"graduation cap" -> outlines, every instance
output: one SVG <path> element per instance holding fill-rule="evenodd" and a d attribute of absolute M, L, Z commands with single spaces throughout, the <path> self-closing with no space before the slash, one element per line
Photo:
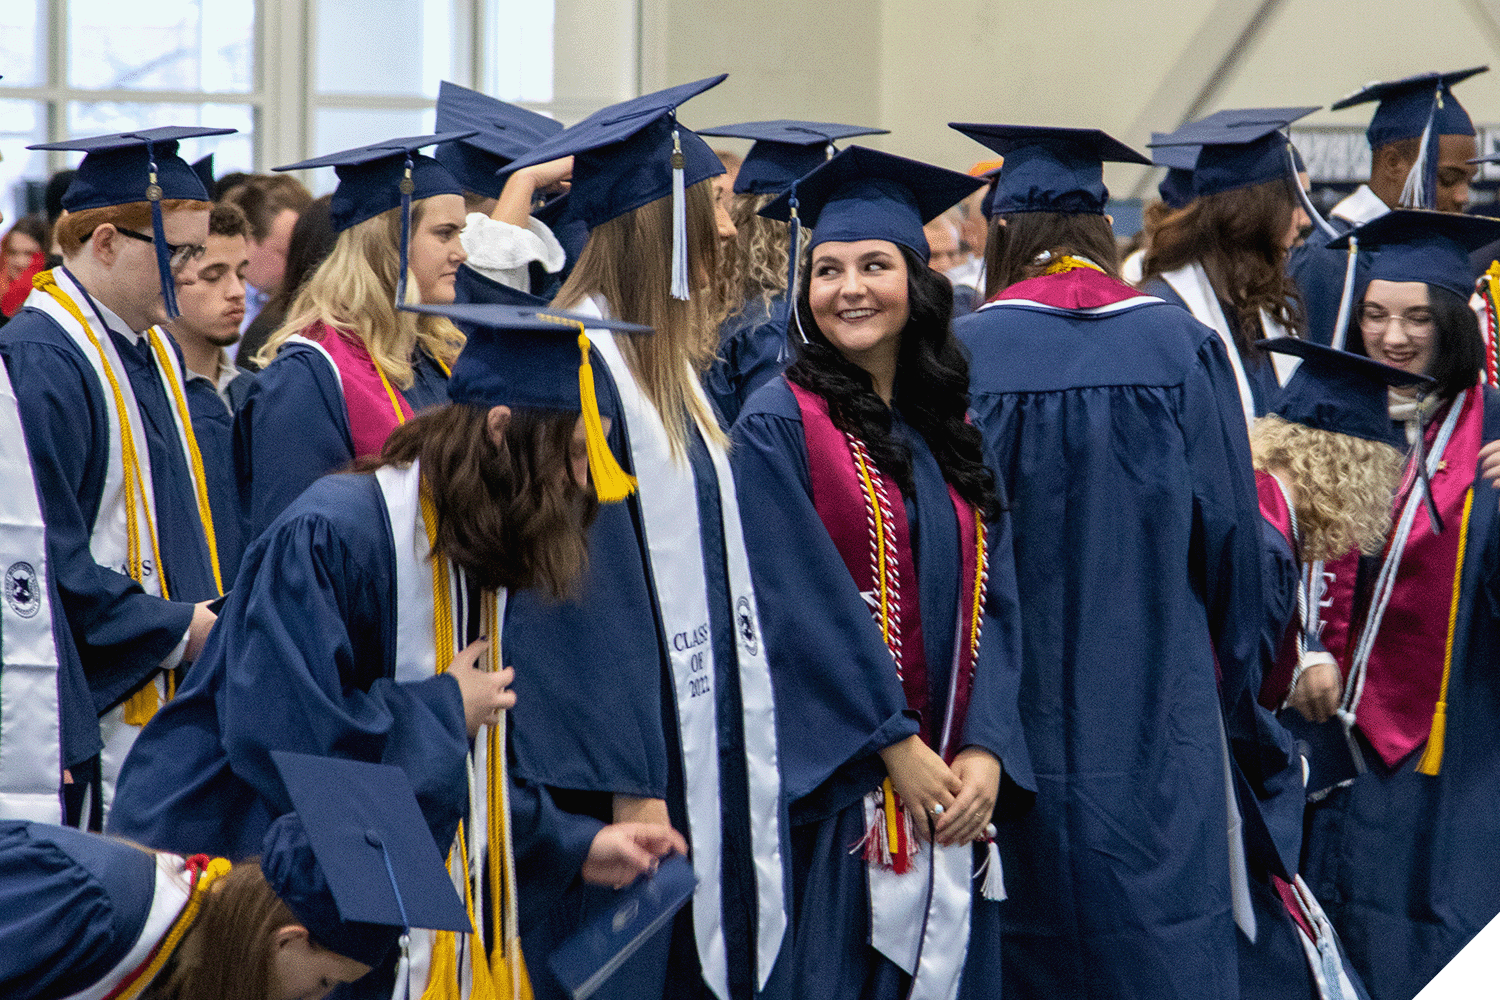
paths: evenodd
<path fill-rule="evenodd" d="M 1473 277 L 1468 258 L 1469 253 L 1500 238 L 1500 219 L 1426 210 L 1395 209 L 1354 229 L 1329 244 L 1330 249 L 1340 250 L 1352 247 L 1380 250 L 1372 259 L 1368 278 L 1397 282 L 1420 282 L 1448 289 L 1466 301 L 1473 290 Z"/>
<path fill-rule="evenodd" d="M 1187 125 L 1162 138 L 1152 137 L 1152 149 L 1171 147 L 1199 147 L 1193 170 L 1193 197 L 1230 191 L 1288 177 L 1293 185 L 1300 187 L 1294 176 L 1296 160 L 1289 151 L 1290 141 L 1282 132 L 1289 124 L 1317 110 L 1316 106 L 1302 107 L 1233 109 L 1219 112 Z"/>
<path fill-rule="evenodd" d="M 412 927 L 469 933 L 474 928 L 449 876 L 432 829 L 422 813 L 405 772 L 394 766 L 279 751 L 271 753 L 295 810 L 274 820 L 263 838 L 261 866 L 269 885 L 321 946 L 370 966 L 378 965 Z"/>
<path fill-rule="evenodd" d="M 794 182 L 836 154 L 835 141 L 862 135 L 889 134 L 886 129 L 830 123 L 783 119 L 721 126 L 697 130 L 699 134 L 755 140 L 736 176 L 734 190 L 737 194 L 781 194 Z"/>
<path fill-rule="evenodd" d="M 332 166 L 340 181 L 330 201 L 330 224 L 335 232 L 341 232 L 392 209 L 401 208 L 398 275 L 396 305 L 405 301 L 411 202 L 441 194 L 462 195 L 463 190 L 454 176 L 436 160 L 418 153 L 419 148 L 466 138 L 475 134 L 470 130 L 399 138 L 328 154 L 288 165 L 273 167 L 276 172 Z"/>
<path fill-rule="evenodd" d="M 61 200 L 62 209 L 71 212 L 148 201 L 151 207 L 152 236 L 167 318 L 174 319 L 180 315 L 176 300 L 175 282 L 171 269 L 172 248 L 166 240 L 160 202 L 167 198 L 209 202 L 209 192 L 195 171 L 177 153 L 180 140 L 191 138 L 235 133 L 236 129 L 170 126 L 34 145 L 28 149 L 79 151 L 86 153 Z"/>
<path fill-rule="evenodd" d="M 1169 138 L 1169 133 L 1153 132 L 1151 143 L 1153 165 L 1167 167 L 1166 174 L 1158 186 L 1158 193 L 1164 203 L 1171 209 L 1182 208 L 1192 200 L 1192 174 L 1201 146 L 1193 145 L 1175 146 L 1158 144 Z"/>
<path fill-rule="evenodd" d="M 1144 156 L 1100 130 L 1016 125 L 948 123 L 953 128 L 1006 157 L 996 181 L 991 210 L 995 214 L 1038 212 L 1103 215 L 1108 198 L 1102 172 L 1102 162 L 1151 163 Z"/>
<path fill-rule="evenodd" d="M 988 188 L 980 204 L 981 212 L 987 222 L 994 217 L 994 205 L 999 189 L 997 179 L 1003 167 L 1003 163 L 985 170 L 975 175 L 986 182 Z"/>
<path fill-rule="evenodd" d="M 1433 381 L 1424 375 L 1389 366 L 1366 357 L 1297 338 L 1281 337 L 1256 341 L 1262 349 L 1303 359 L 1284 388 L 1272 412 L 1290 422 L 1317 429 L 1389 444 L 1404 452 L 1406 445 L 1405 435 L 1394 429 L 1388 410 L 1388 388 L 1431 385 Z"/>
<path fill-rule="evenodd" d="M 1450 90 L 1453 85 L 1488 70 L 1488 65 L 1444 73 L 1428 72 L 1393 81 L 1371 83 L 1330 105 L 1333 111 L 1372 101 L 1379 102 L 1365 133 L 1372 150 L 1406 139 L 1421 137 L 1419 154 L 1403 186 L 1400 203 L 1403 207 L 1432 208 L 1436 203 L 1437 139 L 1443 135 L 1475 135 L 1476 131 L 1468 114 Z"/>
<path fill-rule="evenodd" d="M 535 307 L 480 303 L 457 303 L 445 305 L 405 305 L 408 311 L 449 317 L 466 333 L 467 341 L 452 369 L 446 392 L 451 402 L 487 407 L 501 405 L 583 413 L 591 477 L 601 502 L 618 502 L 634 490 L 635 480 L 619 466 L 605 438 L 596 396 L 586 328 L 601 328 L 633 334 L 651 334 L 650 326 Z"/>
<path fill-rule="evenodd" d="M 211 194 L 215 185 L 214 160 L 214 154 L 210 153 L 191 163 L 191 168 L 203 184 L 207 192 Z"/>
<path fill-rule="evenodd" d="M 505 184 L 496 173 L 516 159 L 526 155 L 535 147 L 564 130 L 562 123 L 546 116 L 447 81 L 441 81 L 438 94 L 435 127 L 439 132 L 472 131 L 472 136 L 439 145 L 433 155 L 466 189 L 489 197 L 498 198 Z"/>
<path fill-rule="evenodd" d="M 684 189 L 725 172 L 720 160 L 699 136 L 677 123 L 676 110 L 681 104 L 725 80 L 727 73 L 690 83 L 679 85 L 603 108 L 509 164 L 504 173 L 570 155 L 575 157 L 569 197 L 569 215 L 593 228 L 670 194 L 674 199 L 671 295 L 680 300 L 689 299 Z"/>

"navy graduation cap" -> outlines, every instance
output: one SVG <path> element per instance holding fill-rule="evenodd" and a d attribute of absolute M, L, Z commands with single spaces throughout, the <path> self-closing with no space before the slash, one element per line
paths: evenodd
<path fill-rule="evenodd" d="M 467 342 L 453 366 L 447 390 L 451 402 L 486 407 L 501 405 L 583 413 L 591 476 L 601 502 L 617 502 L 633 491 L 635 480 L 621 469 L 606 441 L 596 397 L 586 328 L 602 328 L 624 333 L 651 334 L 653 329 L 643 325 L 535 307 L 481 303 L 457 303 L 445 305 L 405 305 L 408 311 L 444 316 L 454 321 L 466 335 Z"/>
<path fill-rule="evenodd" d="M 1290 141 L 1281 131 L 1291 123 L 1317 110 L 1316 106 L 1302 107 L 1252 108 L 1221 111 L 1185 126 L 1163 137 L 1152 137 L 1152 149 L 1171 147 L 1199 147 L 1194 166 L 1192 191 L 1194 197 L 1230 191 L 1292 176 L 1297 162 L 1293 153 L 1289 153 Z"/>
<path fill-rule="evenodd" d="M 28 146 L 34 150 L 83 151 L 85 155 L 62 199 L 62 209 L 71 212 L 148 201 L 151 207 L 152 236 L 167 316 L 170 321 L 180 315 L 176 302 L 175 283 L 170 264 L 173 252 L 165 237 L 161 200 L 210 201 L 210 194 L 197 173 L 178 154 L 179 140 L 234 133 L 236 129 L 170 126 Z"/>
<path fill-rule="evenodd" d="M 992 209 L 995 214 L 1038 212 L 1103 215 L 1108 198 L 1102 172 L 1102 162 L 1151 163 L 1147 158 L 1100 130 L 993 124 L 948 123 L 951 127 L 1000 154 L 1006 159 L 996 180 Z"/>
<path fill-rule="evenodd" d="M 1441 135 L 1476 135 L 1471 118 L 1450 90 L 1455 84 L 1488 70 L 1486 65 L 1446 73 L 1428 72 L 1393 81 L 1371 83 L 1331 105 L 1333 111 L 1372 101 L 1379 102 L 1365 133 L 1372 150 L 1406 139 L 1421 137 L 1419 154 L 1404 184 L 1400 199 L 1401 207 L 1433 208 L 1436 200 L 1437 144 Z"/>
<path fill-rule="evenodd" d="M 737 194 L 780 194 L 798 179 L 833 157 L 837 151 L 834 141 L 864 135 L 889 134 L 886 129 L 830 123 L 783 119 L 721 126 L 697 130 L 699 134 L 755 140 L 736 175 L 734 190 Z"/>
<path fill-rule="evenodd" d="M 214 153 L 210 153 L 191 163 L 191 168 L 203 184 L 207 192 L 211 195 L 215 184 Z"/>
<path fill-rule="evenodd" d="M 441 81 L 438 94 L 435 127 L 440 132 L 473 131 L 470 137 L 440 144 L 433 155 L 460 183 L 464 189 L 490 197 L 499 197 L 504 183 L 496 174 L 515 159 L 525 156 L 534 148 L 562 131 L 563 124 L 546 116 L 447 81 Z"/>
<path fill-rule="evenodd" d="M 1469 253 L 1500 238 L 1500 219 L 1426 210 L 1395 209 L 1354 229 L 1330 243 L 1330 249 L 1348 249 L 1352 244 L 1363 249 L 1378 249 L 1371 263 L 1368 278 L 1399 282 L 1421 282 L 1450 290 L 1466 301 L 1473 290 L 1473 276 L 1468 257 Z"/>
<path fill-rule="evenodd" d="M 1201 147 L 1196 145 L 1175 146 L 1158 144 L 1169 138 L 1169 133 L 1153 132 L 1150 146 L 1152 150 L 1151 160 L 1154 165 L 1167 168 L 1166 174 L 1157 187 L 1160 198 L 1169 208 L 1176 209 L 1183 207 L 1192 200 L 1192 173 Z"/>
<path fill-rule="evenodd" d="M 603 108 L 512 162 L 502 173 L 571 155 L 575 157 L 567 213 L 586 224 L 590 230 L 629 211 L 668 196 L 679 198 L 686 188 L 724 172 L 721 161 L 701 138 L 676 122 L 676 107 L 725 80 L 727 73 L 679 85 Z M 689 298 L 685 212 L 675 210 L 672 254 L 672 296 L 684 300 Z"/>
<path fill-rule="evenodd" d="M 437 161 L 416 151 L 427 146 L 467 138 L 475 133 L 471 130 L 398 138 L 328 154 L 299 162 L 272 168 L 278 172 L 332 166 L 340 180 L 330 202 L 330 222 L 335 232 L 341 232 L 392 209 L 401 208 L 401 234 L 399 244 L 399 265 L 396 301 L 398 305 L 405 301 L 411 202 L 440 194 L 463 195 L 458 181 Z"/>
<path fill-rule="evenodd" d="M 1283 390 L 1272 412 L 1290 422 L 1313 428 L 1389 444 L 1404 452 L 1407 445 L 1404 433 L 1395 429 L 1388 413 L 1388 388 L 1431 385 L 1432 380 L 1423 375 L 1392 367 L 1362 356 L 1296 338 L 1281 337 L 1256 341 L 1262 349 L 1303 359 Z"/>
<path fill-rule="evenodd" d="M 276 818 L 264 836 L 260 863 L 269 885 L 319 944 L 337 953 L 375 967 L 411 927 L 462 932 L 473 931 L 469 916 L 447 872 L 436 838 L 440 834 L 422 813 L 405 772 L 393 766 L 273 750 L 272 756 L 295 811 Z"/>

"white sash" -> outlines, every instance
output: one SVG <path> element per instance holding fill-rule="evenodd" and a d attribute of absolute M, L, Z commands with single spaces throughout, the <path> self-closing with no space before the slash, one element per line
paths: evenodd
<path fill-rule="evenodd" d="M 0 481 L 7 487 L 0 494 L 0 585 L 3 589 L 3 606 L 0 610 L 0 818 L 64 823 L 60 802 L 61 746 L 58 663 L 47 582 L 50 569 L 46 554 L 43 521 L 15 396 L 4 365 L 0 365 Z"/>
<path fill-rule="evenodd" d="M 1202 266 L 1194 263 L 1161 275 L 1162 279 L 1180 296 L 1194 317 L 1215 330 L 1224 346 L 1235 377 L 1248 430 L 1255 420 L 1255 403 L 1235 338 L 1223 313 L 1216 294 Z M 1284 385 L 1300 363 L 1300 359 L 1274 353 L 1272 361 L 1279 383 Z M 1288 335 L 1283 327 L 1262 310 L 1260 317 L 1266 339 Z"/>
<path fill-rule="evenodd" d="M 37 288 L 28 295 L 25 305 L 43 312 L 59 324 L 94 370 L 107 421 L 107 463 L 98 512 L 90 535 L 90 553 L 97 564 L 128 576 L 127 513 L 125 498 L 126 479 L 121 450 L 120 414 L 114 404 L 106 364 L 114 373 L 123 399 L 126 423 L 133 440 L 146 500 L 136 510 L 137 534 L 144 547 L 151 536 L 155 501 L 148 444 L 129 377 L 103 319 L 95 312 L 99 350 L 95 350 L 86 330 L 53 296 Z M 106 817 L 123 763 L 140 730 L 123 722 L 123 706 L 117 706 L 99 718 L 104 747 L 101 754 L 102 798 Z M 185 426 L 175 404 L 183 378 L 175 352 L 167 350 L 171 371 L 164 368 L 153 350 L 153 366 L 162 384 L 188 468 L 193 468 Z M 62 267 L 52 271 L 58 292 L 70 299 L 85 317 L 93 310 L 90 300 Z M 143 551 L 141 587 L 152 596 L 162 596 L 161 578 L 150 551 Z M 164 676 L 153 679 L 162 702 L 168 697 Z M 185 530 L 184 525 L 157 526 L 159 538 L 163 529 Z M 195 496 L 199 486 L 193 476 Z"/>
<path fill-rule="evenodd" d="M 728 1000 L 728 961 L 722 917 L 721 820 L 713 652 L 695 479 L 685 456 L 674 457 L 660 414 L 640 390 L 611 333 L 595 329 L 588 333 L 615 380 L 628 433 L 646 542 L 674 682 L 682 751 L 693 867 L 698 878 L 693 904 L 695 939 L 704 979 L 720 1000 Z M 735 634 L 747 768 L 751 842 L 757 887 L 758 923 L 756 930 L 757 987 L 765 987 L 787 927 L 780 848 L 780 791 L 775 738 L 775 714 L 769 670 L 764 655 L 732 474 L 725 451 L 704 434 L 704 441 L 715 468 Z M 596 300 L 588 300 L 575 311 L 603 315 Z M 696 378 L 689 378 L 694 392 L 702 396 Z"/>
<path fill-rule="evenodd" d="M 396 572 L 395 680 L 402 684 L 433 678 L 437 665 L 431 554 L 420 505 L 421 478 L 418 461 L 404 467 L 383 466 L 374 473 L 389 514 Z M 487 849 L 488 797 L 475 776 L 487 775 L 487 739 L 475 739 L 469 762 L 469 818 L 465 823 L 469 859 L 470 899 L 482 899 L 482 882 Z M 412 928 L 409 951 L 412 982 L 425 985 L 429 976 L 434 931 Z M 466 948 L 479 946 L 466 935 L 459 940 L 458 965 L 462 997 L 471 995 L 472 970 Z M 452 608 L 463 609 L 465 602 L 460 573 L 450 570 L 448 577 Z M 451 873 L 456 891 L 465 898 L 463 870 L 456 862 Z M 497 629 L 503 624 L 507 591 L 497 592 Z M 464 647 L 464 634 L 455 622 L 455 654 Z M 488 636 L 500 655 L 501 635 Z M 402 996 L 403 982 L 396 983 L 396 996 Z"/>
<path fill-rule="evenodd" d="M 182 858 L 169 854 L 156 854 L 155 859 L 155 885 L 148 912 L 139 936 L 127 954 L 99 981 L 71 996 L 67 1000 L 101 1000 L 112 993 L 126 978 L 140 967 L 165 937 L 184 909 L 191 895 L 191 886 L 185 874 L 185 865 Z"/>

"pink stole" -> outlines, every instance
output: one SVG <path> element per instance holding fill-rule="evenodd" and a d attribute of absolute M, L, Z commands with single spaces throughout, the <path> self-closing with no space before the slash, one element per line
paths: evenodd
<path fill-rule="evenodd" d="M 1270 709 L 1279 709 L 1286 696 L 1299 657 L 1298 634 L 1304 623 L 1295 613 L 1277 644 L 1275 661 L 1266 672 L 1259 695 L 1260 704 Z M 1255 470 L 1255 478 L 1262 517 L 1280 532 L 1298 558 L 1300 571 L 1300 553 L 1293 533 L 1292 516 L 1284 495 L 1273 475 L 1262 470 Z"/>
<path fill-rule="evenodd" d="M 303 334 L 319 342 L 332 359 L 338 371 L 346 407 L 355 459 L 379 455 L 391 431 L 412 417 L 412 409 L 402 394 L 380 372 L 363 343 L 347 332 L 330 327 L 320 321 Z"/>
<path fill-rule="evenodd" d="M 928 704 L 928 683 L 916 566 L 903 499 L 896 483 L 881 473 L 858 438 L 839 430 L 830 419 L 824 398 L 789 381 L 802 414 L 814 506 L 862 595 L 866 598 L 891 653 L 909 707 L 919 713 L 922 737 L 951 763 L 956 748 L 938 742 L 949 732 L 961 738 L 971 692 L 984 603 L 985 529 L 979 513 L 949 485 L 948 490 L 956 512 L 962 561 L 957 642 L 950 698 L 952 708 L 942 729 L 934 730 L 935 713 Z"/>
<path fill-rule="evenodd" d="M 1104 273 L 1085 267 L 1081 267 L 1054 274 L 1038 276 L 1018 282 L 993 294 L 988 302 L 1017 299 L 1031 301 L 1061 309 L 1076 310 L 1093 309 L 1144 296 L 1141 291 Z"/>
<path fill-rule="evenodd" d="M 1433 497 L 1446 530 L 1435 536 L 1425 510 L 1417 514 L 1398 569 L 1395 586 L 1370 655 L 1364 692 L 1357 710 L 1358 725 L 1387 765 L 1394 766 L 1429 738 L 1444 673 L 1451 652 L 1462 572 L 1461 558 L 1466 506 L 1476 475 L 1478 454 L 1483 438 L 1483 394 L 1478 389 L 1466 390 L 1461 414 L 1437 471 L 1431 476 Z M 1440 421 L 1436 415 L 1427 425 L 1429 448 Z"/>

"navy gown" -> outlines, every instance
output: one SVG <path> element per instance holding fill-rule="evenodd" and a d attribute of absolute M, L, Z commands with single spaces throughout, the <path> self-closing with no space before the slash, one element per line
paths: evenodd
<path fill-rule="evenodd" d="M 705 390 L 717 408 L 726 427 L 732 426 L 751 394 L 782 371 L 791 360 L 788 345 L 790 310 L 784 293 L 770 298 L 759 297 L 745 303 L 721 324 L 719 346 L 714 360 L 704 377 Z"/>
<path fill-rule="evenodd" d="M 1223 1000 L 1239 996 L 1226 823 L 1224 736 L 1253 738 L 1261 619 L 1259 517 L 1246 432 L 1236 386 L 1218 336 L 1184 312 L 1092 271 L 1031 280 L 1007 292 L 1030 304 L 992 303 L 954 325 L 970 352 L 972 412 L 1012 506 L 1023 647 L 1022 716 L 1038 786 L 1035 810 L 1000 830 L 1013 904 L 1002 912 L 1007 994 L 1013 997 L 1176 998 Z"/>
<path fill-rule="evenodd" d="M 854 847 L 865 835 L 863 796 L 879 787 L 886 773 L 878 751 L 919 732 L 884 639 L 813 503 L 801 412 L 785 380 L 778 377 L 753 396 L 735 427 L 731 454 L 776 697 L 783 789 L 791 807 L 794 993 L 825 998 L 903 996 L 911 979 L 870 945 L 870 908 L 865 861 Z M 968 717 L 954 748 L 981 746 L 1002 761 L 1004 775 L 996 812 L 1000 819 L 1018 812 L 1028 803 L 1032 779 L 1017 703 L 1020 661 L 1016 595 L 1007 524 L 991 529 L 987 604 Z M 894 428 L 912 450 L 915 493 L 905 498 L 916 551 L 930 704 L 945 705 L 957 632 L 943 623 L 957 622 L 960 559 L 956 515 L 940 469 L 925 441 L 896 417 Z M 1002 904 L 983 899 L 976 881 L 961 997 L 999 997 L 1000 980 L 999 923 Z"/>

